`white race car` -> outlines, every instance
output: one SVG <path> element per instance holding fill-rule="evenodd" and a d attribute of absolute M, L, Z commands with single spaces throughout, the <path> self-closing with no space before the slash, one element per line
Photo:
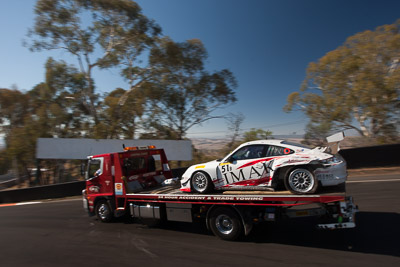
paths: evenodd
<path fill-rule="evenodd" d="M 324 186 L 330 186 L 342 184 L 346 181 L 347 175 L 346 161 L 338 154 L 332 155 L 338 151 L 338 144 L 344 137 L 343 132 L 327 138 L 332 146 L 330 147 L 311 149 L 305 146 L 281 140 L 263 140 L 248 142 L 241 145 L 223 159 L 201 164 L 194 165 L 188 168 L 181 178 L 181 191 L 188 192 L 206 193 L 216 190 L 274 190 L 278 184 L 279 180 L 283 180 L 286 189 L 296 194 L 311 194 L 316 192 L 319 185 Z M 330 153 L 326 152 L 330 149 Z"/>

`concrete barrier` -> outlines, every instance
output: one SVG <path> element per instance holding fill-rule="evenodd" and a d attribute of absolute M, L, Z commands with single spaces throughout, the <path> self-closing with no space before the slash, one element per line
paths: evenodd
<path fill-rule="evenodd" d="M 0 203 L 11 203 L 27 201 L 44 199 L 57 198 L 61 198 L 71 196 L 75 196 L 80 195 L 82 191 L 85 187 L 85 181 L 79 181 L 77 182 L 73 182 L 51 185 L 19 189 L 12 190 L 8 190 L 0 191 Z"/>
<path fill-rule="evenodd" d="M 400 144 L 393 144 L 391 145 L 385 145 L 377 146 L 346 149 L 338 152 L 346 159 L 347 163 L 349 169 L 361 168 L 372 167 L 381 167 L 400 166 Z"/>

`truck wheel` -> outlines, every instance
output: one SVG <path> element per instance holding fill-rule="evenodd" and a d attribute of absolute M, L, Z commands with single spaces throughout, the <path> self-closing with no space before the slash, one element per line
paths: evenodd
<path fill-rule="evenodd" d="M 318 182 L 315 176 L 312 172 L 307 169 L 303 168 L 298 168 L 289 172 L 287 176 L 284 181 L 286 189 L 290 191 L 295 194 L 310 194 L 315 193 L 318 187 Z"/>
<path fill-rule="evenodd" d="M 212 231 L 215 235 L 224 240 L 232 241 L 237 239 L 242 236 L 243 232 L 243 227 L 239 216 L 236 212 L 229 208 L 225 207 L 219 207 L 212 211 L 210 218 L 209 224 Z"/>
<path fill-rule="evenodd" d="M 97 218 L 103 222 L 110 222 L 113 218 L 113 214 L 112 209 L 111 209 L 109 204 L 105 200 L 101 200 L 96 204 L 96 208 L 95 210 Z"/>
<path fill-rule="evenodd" d="M 211 192 L 213 188 L 213 184 L 208 174 L 207 174 L 203 172 L 197 172 L 192 176 L 191 181 L 191 187 L 195 192 L 200 193 L 206 193 Z"/>

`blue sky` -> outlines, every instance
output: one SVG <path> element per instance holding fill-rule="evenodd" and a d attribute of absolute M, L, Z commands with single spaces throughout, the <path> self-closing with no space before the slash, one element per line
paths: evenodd
<path fill-rule="evenodd" d="M 242 129 L 261 128 L 271 131 L 275 134 L 303 134 L 307 119 L 301 112 L 285 113 L 282 109 L 286 102 L 286 97 L 292 92 L 298 90 L 304 78 L 307 65 L 339 46 L 350 36 L 358 32 L 374 29 L 378 26 L 395 22 L 400 16 L 400 1 L 380 0 L 350 0 L 344 1 L 316 0 L 140 0 L 138 2 L 146 16 L 155 20 L 162 28 L 164 33 L 176 41 L 183 41 L 194 38 L 202 40 L 209 53 L 207 68 L 211 71 L 225 68 L 230 69 L 237 78 L 238 84 L 236 91 L 237 103 L 220 111 L 220 114 L 241 112 L 245 117 Z M 36 0 L 0 0 L 0 88 L 9 88 L 13 85 L 22 90 L 29 90 L 44 80 L 44 64 L 49 56 L 66 61 L 71 64 L 77 64 L 76 59 L 61 51 L 32 53 L 21 44 L 26 35 L 28 28 L 32 27 L 34 18 L 33 9 Z M 98 92 L 106 92 L 118 87 L 127 88 L 127 83 L 120 78 L 117 70 L 108 70 L 94 72 Z M 224 120 L 213 120 L 189 131 L 188 138 L 209 137 L 225 137 L 227 125 Z"/>

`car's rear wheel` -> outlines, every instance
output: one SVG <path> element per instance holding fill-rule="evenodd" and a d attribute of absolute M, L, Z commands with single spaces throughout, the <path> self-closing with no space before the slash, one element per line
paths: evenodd
<path fill-rule="evenodd" d="M 208 174 L 207 174 L 203 172 L 197 172 L 192 176 L 191 181 L 191 187 L 195 192 L 200 193 L 206 193 L 211 192 L 213 188 L 213 184 Z"/>
<path fill-rule="evenodd" d="M 318 181 L 313 173 L 309 170 L 305 168 L 297 168 L 293 170 L 289 172 L 289 173 L 285 179 L 285 188 L 295 194 L 311 194 L 316 192 L 318 187 Z"/>

